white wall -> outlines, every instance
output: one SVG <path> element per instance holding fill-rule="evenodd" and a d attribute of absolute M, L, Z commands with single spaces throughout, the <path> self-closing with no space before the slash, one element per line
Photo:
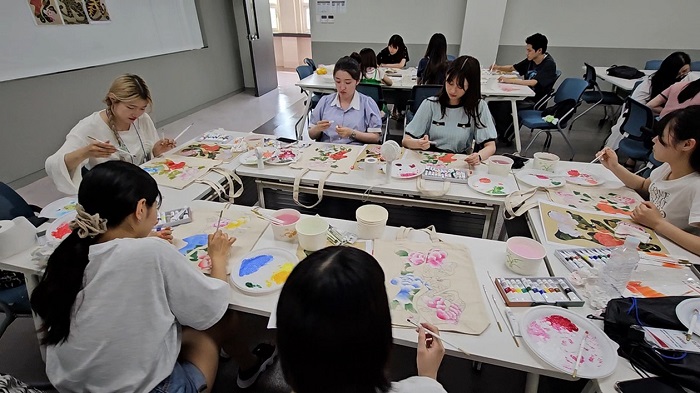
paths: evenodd
<path fill-rule="evenodd" d="M 577 47 L 647 49 L 700 49 L 700 43 L 697 32 L 697 25 L 700 18 L 700 3 L 693 0 L 510 0 L 507 5 L 500 41 L 500 45 L 524 45 L 524 38 L 536 32 L 541 32 L 548 37 L 550 47 Z"/>
<path fill-rule="evenodd" d="M 449 44 L 457 44 L 461 42 L 466 4 L 467 0 L 435 0 L 431 1 L 419 0 L 348 0 L 346 14 L 335 14 L 335 24 L 321 24 L 316 19 L 315 1 L 312 0 L 311 11 L 311 23 L 312 41 L 317 42 L 380 43 L 386 43 L 393 34 L 401 34 L 406 44 L 426 44 L 433 33 L 440 32 L 445 35 Z"/>
<path fill-rule="evenodd" d="M 482 67 L 488 66 L 494 63 L 497 55 L 507 2 L 507 0 L 468 0 L 466 8 L 459 55 L 469 54 L 479 60 Z"/>

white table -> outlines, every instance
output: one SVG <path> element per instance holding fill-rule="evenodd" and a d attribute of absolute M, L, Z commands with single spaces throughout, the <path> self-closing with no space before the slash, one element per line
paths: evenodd
<path fill-rule="evenodd" d="M 382 174 L 373 179 L 368 179 L 364 170 L 351 170 L 349 174 L 332 173 L 325 182 L 324 196 L 331 196 L 348 199 L 355 199 L 395 205 L 416 206 L 436 209 L 457 211 L 485 216 L 486 220 L 481 238 L 499 239 L 503 225 L 503 210 L 505 197 L 492 196 L 479 193 L 471 189 L 466 183 L 452 183 L 446 195 L 438 197 L 424 196 L 417 190 L 417 179 L 400 179 L 392 178 L 387 182 L 386 176 Z M 259 195 L 258 199 L 261 206 L 265 207 L 264 189 L 274 189 L 292 192 L 294 179 L 302 171 L 285 166 L 265 165 L 265 169 L 259 169 L 255 166 L 241 165 L 235 170 L 239 176 L 256 178 Z M 309 171 L 301 182 L 300 191 L 315 195 L 319 179 L 324 172 Z M 425 186 L 436 190 L 442 188 L 443 182 L 425 181 Z M 403 157 L 417 159 L 419 153 L 406 149 Z M 515 178 L 510 174 L 506 180 L 515 186 Z"/>
<path fill-rule="evenodd" d="M 540 216 L 539 208 L 533 208 L 527 212 L 527 220 L 534 238 L 544 245 L 547 252 L 547 264 L 552 276 L 568 276 L 570 272 L 567 267 L 563 265 L 555 255 L 555 250 L 573 248 L 569 246 L 547 243 L 545 239 L 544 230 Z M 592 392 L 615 393 L 614 382 L 641 378 L 633 369 L 628 360 L 620 357 L 616 371 L 611 376 L 590 382 L 584 391 L 588 393 Z M 557 165 L 558 170 L 587 168 L 607 181 L 602 186 L 608 188 L 615 188 L 624 187 L 623 183 L 610 171 L 599 164 L 560 161 Z M 700 263 L 700 257 L 688 252 L 669 240 L 659 236 L 663 244 L 671 254 L 687 257 L 691 262 Z M 569 309 L 585 316 L 594 312 L 587 304 L 582 307 Z M 688 268 L 677 270 L 679 280 L 694 277 Z M 545 193 L 539 191 L 538 196 L 545 201 L 549 201 Z M 531 188 L 531 186 L 523 184 L 518 180 L 520 188 Z M 591 320 L 599 326 L 603 328 L 602 321 Z M 641 266 L 639 268 L 647 270 L 654 267 Z M 527 163 L 526 168 L 531 167 L 531 162 Z M 624 296 L 633 296 L 629 292 Z M 632 280 L 635 277 L 633 273 Z"/>
<path fill-rule="evenodd" d="M 626 79 L 612 76 L 608 75 L 606 71 L 609 67 L 594 67 L 596 74 L 597 78 L 605 81 L 610 83 L 614 86 L 620 89 L 627 91 L 632 91 L 636 83 L 644 79 L 644 77 L 639 78 L 635 79 Z M 655 70 L 641 70 L 645 75 L 649 75 L 655 72 Z"/>
<path fill-rule="evenodd" d="M 534 91 L 527 86 L 499 83 L 494 80 L 499 76 L 495 75 L 491 78 L 484 79 L 481 86 L 482 94 L 487 101 L 510 101 L 512 113 L 514 130 L 519 131 L 519 126 L 516 102 L 535 95 Z M 295 84 L 308 94 L 309 98 L 307 101 L 297 133 L 299 139 L 301 139 L 304 125 L 311 107 L 311 101 L 310 97 L 315 93 L 334 93 L 336 90 L 331 68 L 329 68 L 327 75 L 319 75 L 314 73 Z M 400 78 L 392 78 L 393 82 L 392 86 L 382 85 L 382 89 L 411 90 L 416 83 L 415 79 L 413 79 L 415 69 L 410 68 L 398 71 L 403 76 Z M 521 150 L 521 144 L 519 132 L 515 132 L 516 152 L 519 154 Z"/>

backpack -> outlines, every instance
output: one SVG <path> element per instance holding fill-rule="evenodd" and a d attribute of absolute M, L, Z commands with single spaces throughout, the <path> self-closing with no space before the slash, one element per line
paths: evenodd
<path fill-rule="evenodd" d="M 671 296 L 656 298 L 620 298 L 609 300 L 604 315 L 604 331 L 611 339 L 619 344 L 618 354 L 629 360 L 632 365 L 664 378 L 673 380 L 687 388 L 694 390 L 700 390 L 700 354 L 659 351 L 654 349 L 645 342 L 643 332 L 631 326 L 635 325 L 677 330 L 687 330 L 677 317 L 675 311 L 676 306 L 682 301 L 693 297 L 681 296 Z"/>
<path fill-rule="evenodd" d="M 623 65 L 621 66 L 613 65 L 606 70 L 607 74 L 611 76 L 626 79 L 637 79 L 643 77 L 645 74 L 636 68 L 629 66 Z"/>

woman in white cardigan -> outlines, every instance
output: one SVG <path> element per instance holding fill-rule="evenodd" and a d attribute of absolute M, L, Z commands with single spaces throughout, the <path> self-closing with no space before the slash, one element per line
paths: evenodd
<path fill-rule="evenodd" d="M 45 165 L 46 172 L 61 192 L 72 195 L 76 194 L 81 181 L 83 168 L 90 169 L 100 163 L 111 160 L 122 160 L 138 165 L 175 147 L 175 141 L 167 138 L 159 139 L 154 123 L 146 112 L 152 101 L 149 88 L 141 77 L 131 74 L 124 74 L 114 80 L 104 100 L 108 108 L 94 113 L 83 119 L 70 131 L 60 149 L 46 160 Z"/>

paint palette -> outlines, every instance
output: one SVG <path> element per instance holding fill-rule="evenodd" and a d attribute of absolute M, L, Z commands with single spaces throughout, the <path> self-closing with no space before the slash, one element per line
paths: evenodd
<path fill-rule="evenodd" d="M 282 148 L 277 150 L 275 154 L 267 161 L 267 164 L 274 165 L 287 165 L 297 161 L 301 156 L 301 154 L 299 150 L 291 148 Z"/>
<path fill-rule="evenodd" d="M 78 202 L 77 196 L 72 196 L 68 197 L 65 197 L 52 202 L 44 207 L 39 214 L 39 217 L 43 217 L 53 219 L 59 218 L 67 214 L 75 213 L 75 209 Z"/>
<path fill-rule="evenodd" d="M 298 258 L 290 252 L 282 249 L 274 248 L 267 248 L 253 251 L 247 254 L 238 262 L 233 265 L 230 276 L 231 283 L 237 288 L 243 292 L 250 294 L 267 294 L 281 289 L 289 275 L 298 262 Z"/>
<path fill-rule="evenodd" d="M 49 224 L 46 230 L 46 239 L 48 243 L 58 244 L 66 238 L 72 231 L 69 226 L 71 221 L 76 217 L 77 213 L 74 211 L 71 213 L 66 214 Z"/>
<path fill-rule="evenodd" d="M 515 191 L 516 191 L 515 185 L 506 181 L 505 177 L 488 174 L 475 174 L 470 176 L 468 182 L 469 187 L 476 191 L 487 195 L 498 196 L 506 196 Z"/>
<path fill-rule="evenodd" d="M 602 378 L 610 375 L 615 371 L 618 361 L 617 344 L 610 340 L 604 332 L 583 316 L 563 308 L 552 306 L 539 306 L 531 309 L 520 319 L 520 330 L 523 340 L 531 351 L 552 367 L 565 373 L 572 374 L 582 340 L 585 340 L 576 375 L 581 378 L 592 379 Z"/>
<path fill-rule="evenodd" d="M 695 310 L 700 310 L 700 298 L 691 298 L 683 301 L 676 306 L 676 315 L 680 321 L 685 327 L 689 329 L 690 327 L 692 317 Z M 700 336 L 700 324 L 700 320 L 696 322 L 693 331 L 694 335 Z"/>
<path fill-rule="evenodd" d="M 416 161 L 410 160 L 397 160 L 392 162 L 391 176 L 395 178 L 408 179 L 418 177 L 425 171 L 426 165 Z"/>
<path fill-rule="evenodd" d="M 242 164 L 247 165 L 257 165 L 257 160 L 256 153 L 255 149 L 247 151 L 239 156 L 239 160 Z M 261 148 L 263 162 L 267 162 L 275 156 L 276 149 L 267 147 L 269 148 Z"/>
<path fill-rule="evenodd" d="M 584 186 L 597 186 L 605 183 L 605 180 L 599 177 L 588 172 L 582 171 L 575 169 L 571 169 L 563 173 L 567 182 L 571 183 Z"/>
<path fill-rule="evenodd" d="M 522 169 L 524 170 L 517 171 L 515 175 L 517 179 L 533 187 L 556 188 L 563 186 L 565 183 L 565 175 L 557 174 L 541 170 L 529 169 Z"/>

